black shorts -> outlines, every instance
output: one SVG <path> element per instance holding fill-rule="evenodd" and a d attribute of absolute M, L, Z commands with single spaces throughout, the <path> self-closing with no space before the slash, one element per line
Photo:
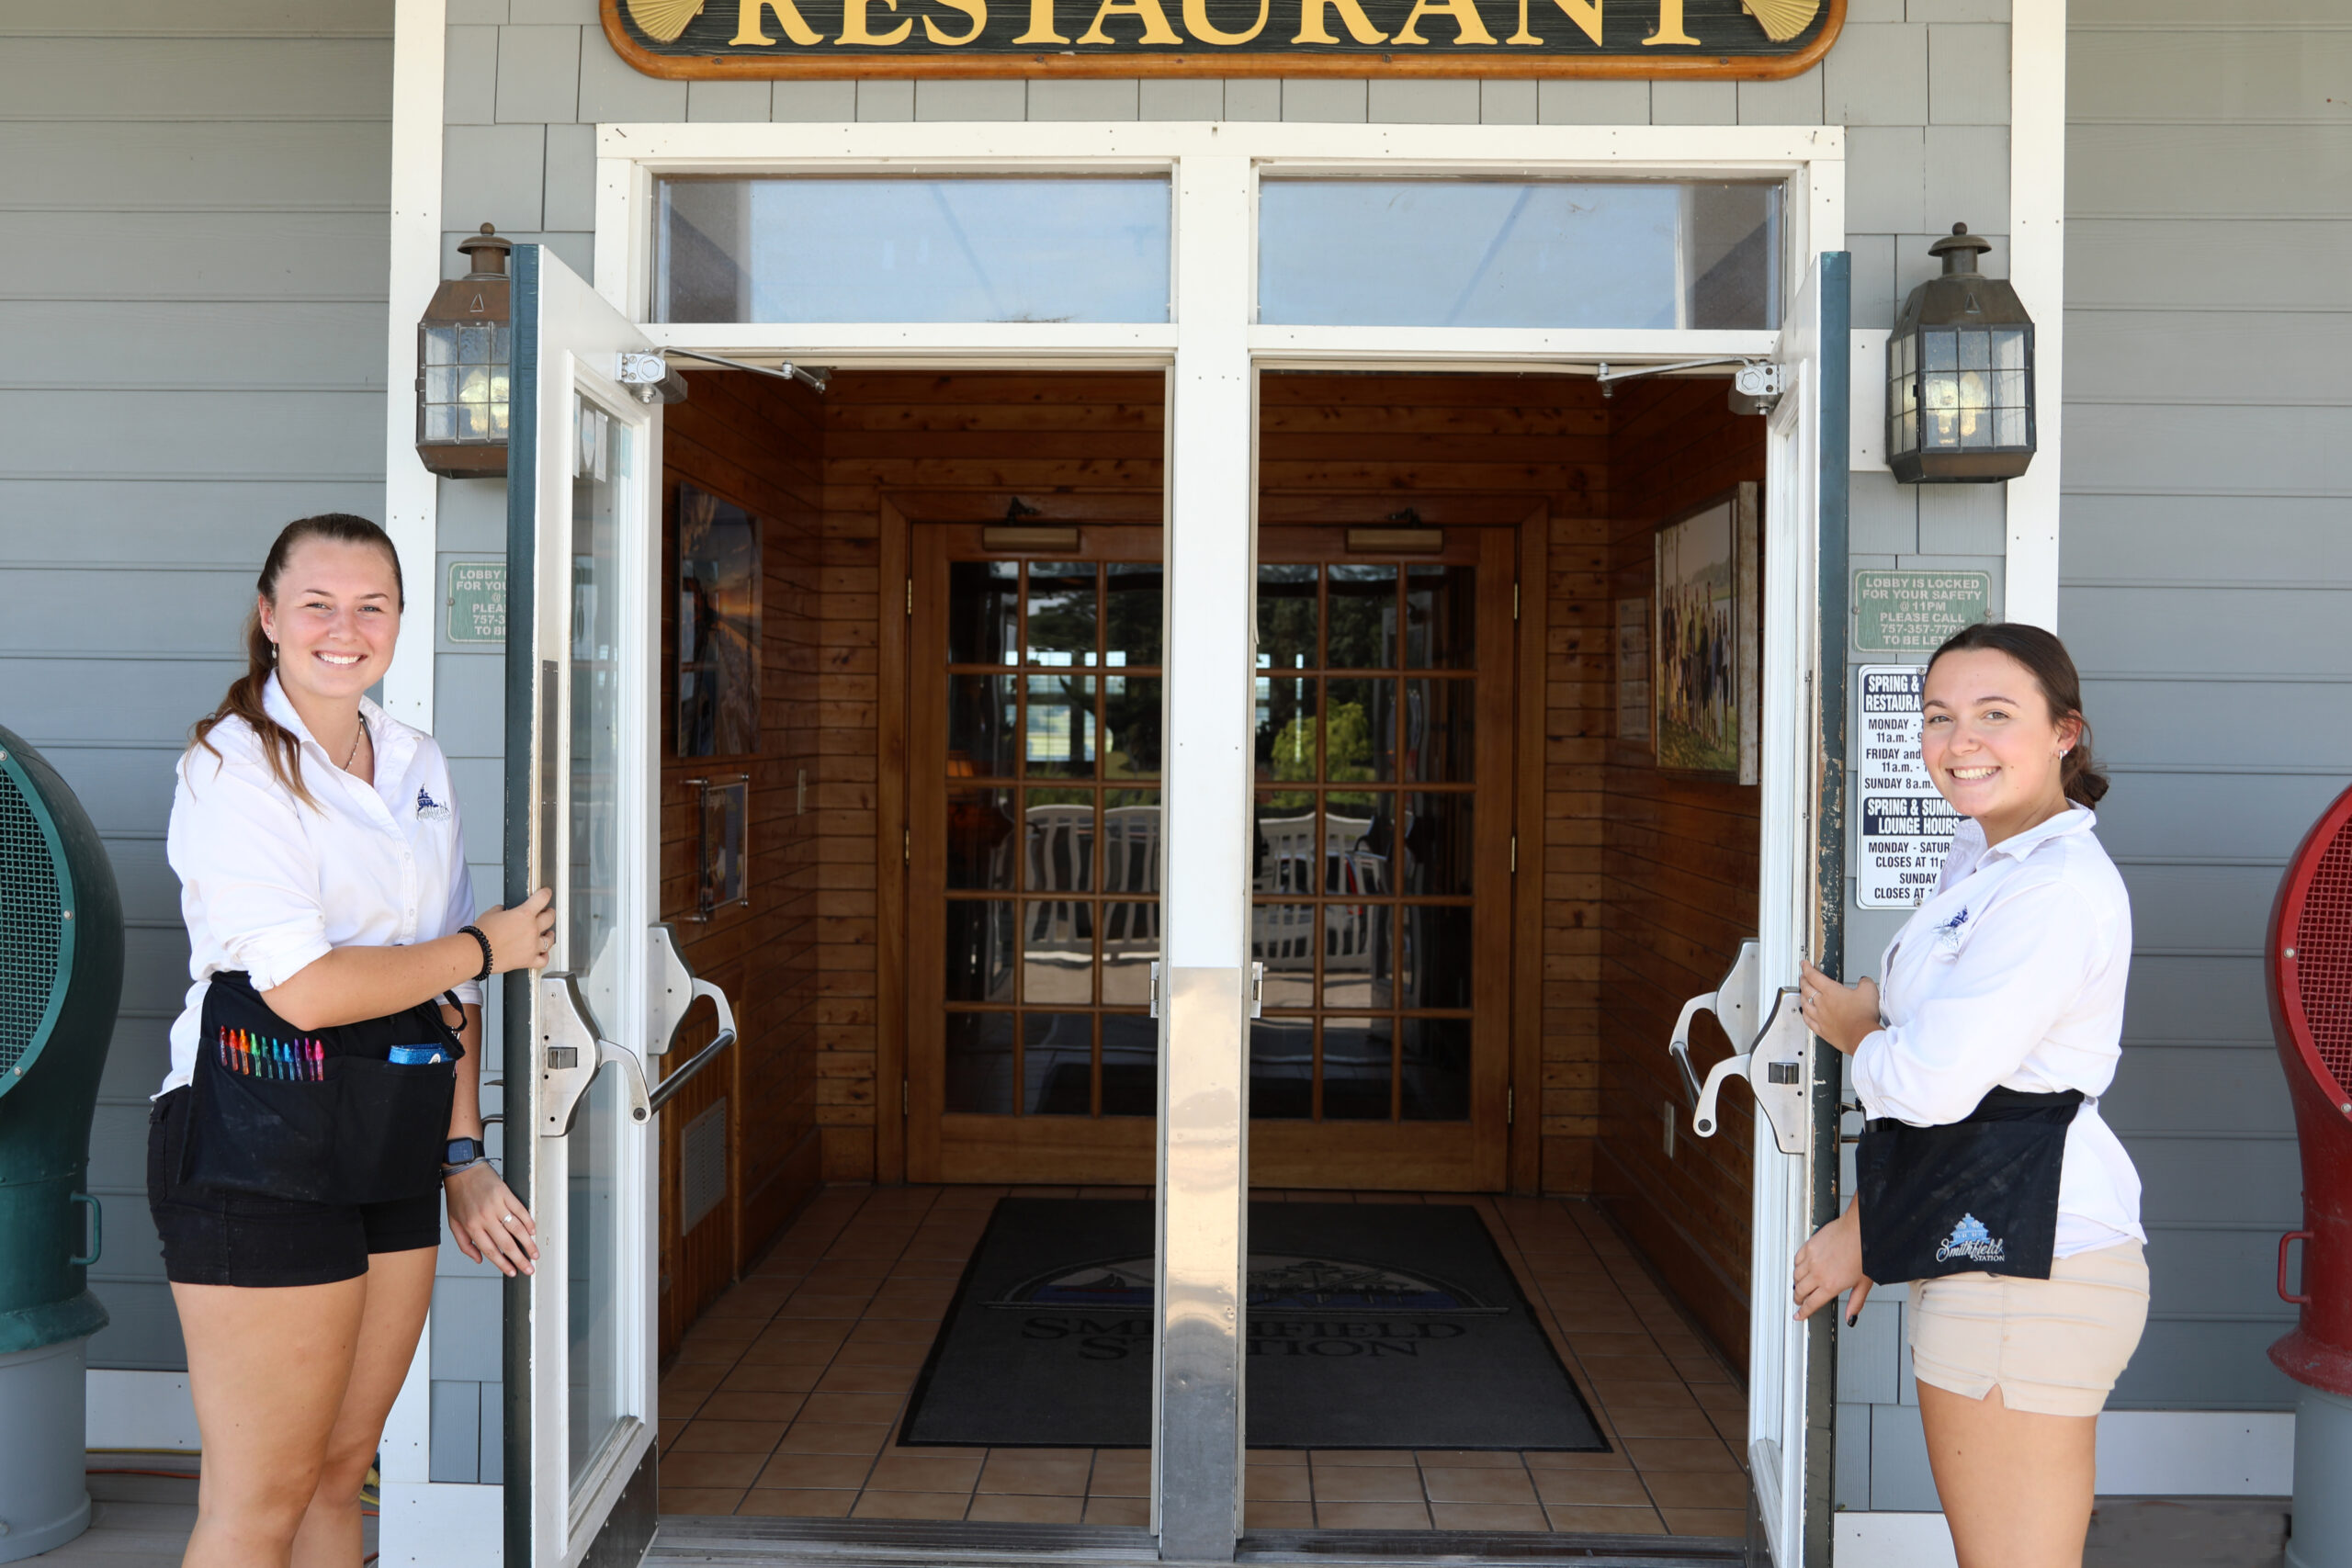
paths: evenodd
<path fill-rule="evenodd" d="M 162 1241 L 166 1275 L 175 1283 L 248 1287 L 285 1287 L 332 1283 L 367 1273 L 369 1255 L 437 1247 L 441 1231 L 440 1194 L 362 1205 L 342 1205 L 266 1198 L 181 1185 L 172 1179 L 180 1167 L 187 1130 L 189 1092 L 185 1087 L 164 1095 L 151 1109 L 147 1174 L 151 1211 Z"/>

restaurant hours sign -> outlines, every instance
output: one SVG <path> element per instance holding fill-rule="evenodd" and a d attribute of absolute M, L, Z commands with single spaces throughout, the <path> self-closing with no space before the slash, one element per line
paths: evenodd
<path fill-rule="evenodd" d="M 1864 665 L 1858 670 L 1860 711 L 1851 774 L 1860 808 L 1857 878 L 1858 906 L 1868 908 L 1914 908 L 1935 889 L 1959 819 L 1934 786 L 1920 757 L 1922 666 Z"/>
<path fill-rule="evenodd" d="M 1588 76 L 1781 78 L 1804 72 L 1826 52 L 1841 26 L 1847 0 L 601 0 L 604 29 L 615 51 L 639 71 L 662 77 L 1345 75 Z"/>

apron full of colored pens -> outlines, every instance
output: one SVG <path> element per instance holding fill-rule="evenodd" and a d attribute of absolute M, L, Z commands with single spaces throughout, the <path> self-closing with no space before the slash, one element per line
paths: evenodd
<path fill-rule="evenodd" d="M 249 1030 L 220 1029 L 216 1044 L 218 1061 L 224 1068 L 238 1075 L 283 1081 L 323 1082 L 323 1043 L 307 1039 L 288 1043 L 262 1036 Z"/>

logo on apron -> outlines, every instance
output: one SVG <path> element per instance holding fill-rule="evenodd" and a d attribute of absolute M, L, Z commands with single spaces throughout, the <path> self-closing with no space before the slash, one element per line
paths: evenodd
<path fill-rule="evenodd" d="M 1958 1256 L 1978 1262 L 2005 1262 L 2005 1248 L 2002 1241 L 1990 1235 L 1985 1226 L 1972 1214 L 1964 1214 L 1951 1235 L 1939 1245 L 1936 1257 L 1939 1263 Z"/>

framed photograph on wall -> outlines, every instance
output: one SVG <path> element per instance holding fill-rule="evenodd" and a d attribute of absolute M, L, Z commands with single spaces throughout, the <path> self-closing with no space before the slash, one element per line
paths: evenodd
<path fill-rule="evenodd" d="M 1617 701 L 1617 739 L 1631 744 L 1650 740 L 1652 714 L 1650 640 L 1650 601 L 1645 597 L 1616 601 L 1615 650 Z"/>
<path fill-rule="evenodd" d="M 748 773 L 686 781 L 699 788 L 697 879 L 697 919 L 708 921 L 720 908 L 748 905 Z"/>
<path fill-rule="evenodd" d="M 1756 782 L 1757 730 L 1758 516 L 1756 485 L 1744 483 L 1664 523 L 1654 535 L 1655 576 L 1650 625 L 1652 725 L 1657 764 L 1661 769 Z"/>
<path fill-rule="evenodd" d="M 760 750 L 760 664 L 762 586 L 760 521 L 746 510 L 686 482 L 679 483 L 676 502 L 678 557 L 676 754 L 682 757 L 745 756 Z"/>

